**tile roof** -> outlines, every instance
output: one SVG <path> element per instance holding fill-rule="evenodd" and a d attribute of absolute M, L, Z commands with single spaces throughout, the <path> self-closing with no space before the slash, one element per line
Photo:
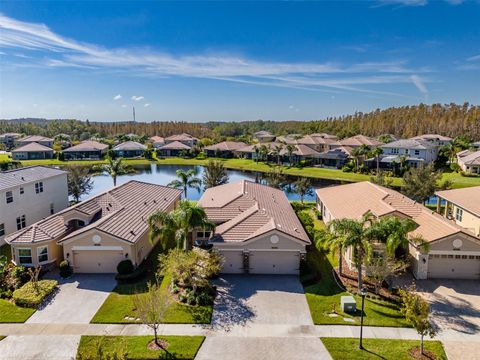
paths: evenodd
<path fill-rule="evenodd" d="M 218 150 L 223 151 L 234 151 L 244 147 L 248 145 L 242 142 L 225 141 L 219 143 L 208 146 L 204 148 L 205 150 L 216 151 Z"/>
<path fill-rule="evenodd" d="M 44 166 L 30 166 L 7 171 L 0 172 L 0 191 L 3 190 L 18 186 L 47 179 L 51 177 L 63 174 L 67 174 L 67 172 L 56 168 Z"/>
<path fill-rule="evenodd" d="M 133 141 L 127 141 L 117 145 L 112 149 L 115 150 L 121 150 L 125 151 L 132 150 L 146 150 L 147 148 L 146 146 L 140 143 Z"/>
<path fill-rule="evenodd" d="M 246 180 L 235 182 L 207 189 L 197 204 L 204 208 L 210 220 L 219 224 L 215 231 L 214 241 L 240 242 L 248 240 L 273 230 L 282 232 L 306 243 L 310 243 L 309 239 L 283 191 Z"/>
<path fill-rule="evenodd" d="M 410 233 L 410 237 L 417 236 L 421 236 L 426 242 L 431 242 L 453 234 L 463 233 L 469 236 L 475 236 L 471 232 L 459 226 L 435 212 L 401 194 L 394 190 L 390 189 L 368 182 L 360 182 L 356 183 L 323 188 L 315 190 L 318 197 L 329 211 L 334 219 L 340 219 L 344 218 L 355 219 L 360 219 L 366 212 L 371 211 L 375 215 L 379 217 L 399 212 L 407 216 L 417 223 L 418 227 Z"/>
<path fill-rule="evenodd" d="M 19 152 L 53 152 L 53 149 L 35 142 L 31 142 L 24 145 L 13 150 L 12 149 L 12 153 Z"/>
<path fill-rule="evenodd" d="M 158 150 L 169 150 L 167 149 L 174 150 L 187 150 L 191 149 L 191 147 L 179 141 L 174 141 L 172 142 L 171 142 L 158 148 Z"/>
<path fill-rule="evenodd" d="M 470 152 L 468 153 L 464 153 L 460 156 L 459 157 L 459 161 L 465 164 L 466 165 L 480 165 L 480 150 L 478 151 L 472 152 L 468 150 L 465 150 Z"/>
<path fill-rule="evenodd" d="M 429 142 L 425 140 L 419 139 L 401 139 L 399 140 L 393 141 L 388 143 L 381 146 L 379 147 L 384 148 L 403 148 L 423 150 L 428 149 L 432 149 L 436 147 Z"/>
<path fill-rule="evenodd" d="M 180 190 L 169 187 L 132 180 L 124 184 L 82 202 L 48 217 L 26 228 L 7 236 L 5 240 L 9 243 L 28 243 L 45 241 L 57 239 L 59 243 L 72 238 L 79 234 L 94 228 L 131 243 L 136 242 L 148 229 L 148 216 L 156 210 L 165 210 L 182 195 Z M 70 233 L 65 223 L 64 218 L 77 211 L 90 216 L 99 216 L 97 220 Z"/>
<path fill-rule="evenodd" d="M 87 141 L 83 141 L 77 145 L 71 147 L 64 150 L 62 151 L 65 152 L 70 152 L 91 151 L 102 151 L 108 148 L 108 145 L 92 140 L 85 140 Z"/>
<path fill-rule="evenodd" d="M 55 141 L 51 138 L 46 137 L 37 135 L 32 135 L 21 138 L 17 141 L 22 142 L 34 142 L 49 141 L 51 142 Z"/>
<path fill-rule="evenodd" d="M 183 141 L 198 140 L 198 139 L 189 134 L 185 133 L 183 133 L 181 134 L 172 135 L 170 136 L 165 138 L 166 141 L 172 141 L 170 142 L 177 141 Z"/>
<path fill-rule="evenodd" d="M 338 142 L 340 145 L 354 147 L 358 147 L 362 145 L 374 146 L 378 146 L 383 145 L 383 143 L 373 138 L 362 135 L 357 135 L 352 137 L 340 140 Z"/>
<path fill-rule="evenodd" d="M 150 137 L 150 140 L 155 143 L 158 142 L 163 142 L 165 141 L 164 137 L 158 136 L 152 136 L 154 137 Z"/>
<path fill-rule="evenodd" d="M 467 211 L 472 213 L 480 217 L 480 186 L 479 186 L 465 188 L 455 189 L 450 190 L 438 191 L 435 194 L 440 197 L 459 206 Z"/>
<path fill-rule="evenodd" d="M 254 135 L 256 137 L 275 137 L 275 135 L 268 131 L 260 130 L 262 131 L 255 132 Z"/>
<path fill-rule="evenodd" d="M 427 140 L 435 140 L 437 139 L 441 141 L 449 141 L 453 140 L 453 139 L 447 136 L 445 136 L 437 134 L 424 134 L 410 138 L 416 140 L 420 139 Z"/>

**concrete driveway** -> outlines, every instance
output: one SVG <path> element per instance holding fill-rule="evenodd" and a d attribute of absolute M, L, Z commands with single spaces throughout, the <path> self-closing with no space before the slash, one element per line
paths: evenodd
<path fill-rule="evenodd" d="M 51 301 L 45 304 L 28 319 L 26 323 L 47 323 L 68 324 L 75 323 L 88 324 L 115 286 L 116 282 L 113 274 L 77 274 L 68 279 L 62 279 L 56 278 L 59 282 L 59 290 L 51 300 Z"/>
<path fill-rule="evenodd" d="M 20 359 L 25 360 L 71 360 L 75 359 L 78 345 L 80 340 L 80 336 L 38 336 L 26 335 L 24 336 L 9 336 L 0 342 L 0 360 L 16 360 Z"/>

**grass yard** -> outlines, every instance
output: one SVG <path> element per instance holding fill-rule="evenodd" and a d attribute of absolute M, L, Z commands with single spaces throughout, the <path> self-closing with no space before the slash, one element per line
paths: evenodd
<path fill-rule="evenodd" d="M 348 359 L 363 360 L 371 359 L 400 360 L 404 360 L 415 359 L 408 353 L 411 349 L 420 346 L 420 341 L 412 340 L 369 339 L 363 339 L 364 350 L 358 349 L 359 341 L 357 338 L 320 338 L 334 360 L 344 360 Z M 438 341 L 425 341 L 425 350 L 434 354 L 435 358 L 429 360 L 447 360 L 442 344 Z"/>
<path fill-rule="evenodd" d="M 7 261 L 10 262 L 11 260 L 11 246 L 9 244 L 5 244 L 0 246 L 0 255 L 3 255 L 7 257 Z"/>
<path fill-rule="evenodd" d="M 107 336 L 103 337 L 97 336 L 82 336 L 80 342 L 77 352 L 77 358 L 82 359 L 97 359 L 98 349 L 99 346 L 104 354 L 123 352 L 127 352 L 127 359 L 157 359 L 161 358 L 184 359 L 194 359 L 205 338 L 201 336 L 165 336 L 159 337 L 168 343 L 167 350 L 173 357 L 166 357 L 167 353 L 163 350 L 153 350 L 147 349 L 147 345 L 153 338 L 153 336 Z"/>
<path fill-rule="evenodd" d="M 331 324 L 360 325 L 361 305 L 361 297 L 355 295 L 357 306 L 357 312 L 353 314 L 344 313 L 340 309 L 340 302 L 341 296 L 346 296 L 350 294 L 342 290 L 337 284 L 332 274 L 332 268 L 335 264 L 334 260 L 323 252 L 316 250 L 307 252 L 307 260 L 311 267 L 316 268 L 321 275 L 321 279 L 318 283 L 305 287 L 305 293 L 314 323 L 318 325 Z M 364 325 L 372 326 L 409 327 L 397 304 L 381 300 L 371 299 L 365 298 Z M 329 315 L 332 311 L 334 306 L 338 316 L 334 317 Z M 344 318 L 351 319 L 345 322 Z"/>
<path fill-rule="evenodd" d="M 36 310 L 32 308 L 26 308 L 17 306 L 3 299 L 0 299 L 0 323 L 24 323 Z"/>
<path fill-rule="evenodd" d="M 90 323 L 137 323 L 131 318 L 136 318 L 133 298 L 136 293 L 142 293 L 146 292 L 148 281 L 154 281 L 154 271 L 152 271 L 143 278 L 133 283 L 122 283 L 118 284 L 97 312 Z M 191 306 L 174 302 L 165 315 L 163 323 L 186 323 L 205 324 L 210 323 L 213 310 L 213 306 Z M 147 260 L 145 265 L 150 269 L 157 269 L 158 265 L 158 256 L 161 250 L 161 246 L 156 246 Z M 163 291 L 168 291 L 168 287 L 170 282 L 170 277 L 166 277 L 162 280 L 161 287 Z"/>

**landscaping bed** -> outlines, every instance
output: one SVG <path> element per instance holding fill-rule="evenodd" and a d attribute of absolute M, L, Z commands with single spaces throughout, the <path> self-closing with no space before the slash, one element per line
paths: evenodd
<path fill-rule="evenodd" d="M 153 340 L 153 336 L 82 336 L 79 345 L 77 352 L 77 359 L 84 360 L 93 360 L 98 358 L 99 348 L 103 354 L 114 354 L 118 355 L 122 354 L 127 356 L 117 358 L 121 359 L 125 358 L 130 359 L 176 359 L 194 359 L 205 338 L 201 336 L 161 336 L 162 343 L 167 345 L 166 348 L 167 352 L 163 350 L 154 350 L 148 349 L 147 345 Z"/>
<path fill-rule="evenodd" d="M 415 340 L 363 339 L 363 344 L 364 350 L 359 349 L 359 338 L 320 338 L 334 360 L 358 359 L 361 360 L 365 359 L 408 360 L 416 359 L 429 360 L 447 360 L 442 344 L 438 341 L 424 341 L 425 351 L 429 356 L 420 357 L 420 341 Z"/>
<path fill-rule="evenodd" d="M 33 282 L 28 282 L 19 289 L 15 290 L 12 297 L 16 304 L 20 306 L 35 308 L 39 306 L 44 299 L 54 291 L 58 284 L 57 280 L 38 280 L 36 287 Z"/>

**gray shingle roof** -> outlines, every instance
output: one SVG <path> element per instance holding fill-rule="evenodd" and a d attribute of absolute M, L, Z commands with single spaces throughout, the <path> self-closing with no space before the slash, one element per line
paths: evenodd
<path fill-rule="evenodd" d="M 432 145 L 432 144 L 425 140 L 418 139 L 402 139 L 395 141 L 385 144 L 380 147 L 385 148 L 400 148 L 417 149 L 421 150 L 422 149 L 432 149 L 436 147 Z"/>
<path fill-rule="evenodd" d="M 96 141 L 90 140 L 85 140 L 87 141 L 83 141 L 79 144 L 63 150 L 63 152 L 71 152 L 90 151 L 100 151 L 104 150 L 108 148 L 108 145 Z"/>
<path fill-rule="evenodd" d="M 48 178 L 62 174 L 66 174 L 67 172 L 62 170 L 50 167 L 44 166 L 33 166 L 29 167 L 25 167 L 8 171 L 0 172 L 0 191 L 30 183 L 47 179 Z"/>
<path fill-rule="evenodd" d="M 147 148 L 146 146 L 140 143 L 133 141 L 129 141 L 119 144 L 112 149 L 115 150 L 119 150 L 123 151 L 134 150 L 146 150 Z"/>

